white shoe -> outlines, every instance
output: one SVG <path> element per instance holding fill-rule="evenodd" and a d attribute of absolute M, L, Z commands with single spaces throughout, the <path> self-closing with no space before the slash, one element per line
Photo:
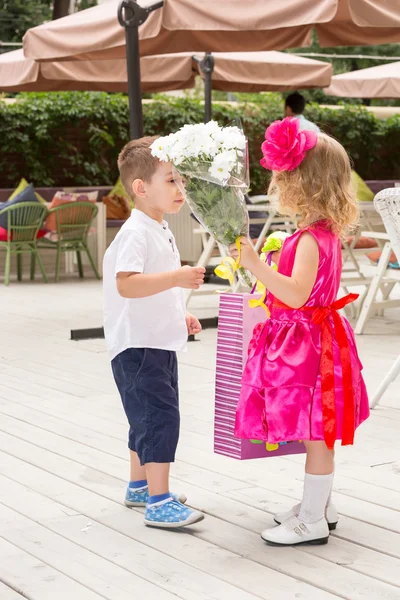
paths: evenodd
<path fill-rule="evenodd" d="M 338 522 L 338 514 L 336 509 L 333 504 L 329 504 L 326 508 L 325 513 L 325 517 L 330 531 L 336 530 Z M 284 513 L 279 513 L 274 516 L 274 521 L 279 525 L 293 516 L 298 517 L 300 510 L 301 504 L 296 504 L 291 510 Z"/>
<path fill-rule="evenodd" d="M 262 539 L 271 545 L 278 546 L 311 545 L 322 545 L 328 543 L 329 535 L 328 525 L 325 518 L 313 524 L 306 524 L 300 521 L 297 516 L 293 516 L 277 527 L 263 531 L 261 535 Z"/>

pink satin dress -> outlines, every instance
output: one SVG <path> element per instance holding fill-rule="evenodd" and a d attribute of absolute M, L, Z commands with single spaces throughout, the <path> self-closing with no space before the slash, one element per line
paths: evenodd
<path fill-rule="evenodd" d="M 290 277 L 292 273 L 298 240 L 304 231 L 311 233 L 317 242 L 319 249 L 319 263 L 316 281 L 309 299 L 302 309 L 291 309 L 269 294 L 268 305 L 271 311 L 270 318 L 256 326 L 249 347 L 249 353 L 242 380 L 242 387 L 236 415 L 235 435 L 241 438 L 264 440 L 272 444 L 300 440 L 324 440 L 331 449 L 335 440 L 342 440 L 342 444 L 352 444 L 355 430 L 369 415 L 369 405 L 365 384 L 362 377 L 362 365 L 358 356 L 353 331 L 348 321 L 336 311 L 357 297 L 351 296 L 335 303 L 339 289 L 342 267 L 341 243 L 325 222 L 321 221 L 297 232 L 285 240 L 280 259 L 279 272 Z"/>

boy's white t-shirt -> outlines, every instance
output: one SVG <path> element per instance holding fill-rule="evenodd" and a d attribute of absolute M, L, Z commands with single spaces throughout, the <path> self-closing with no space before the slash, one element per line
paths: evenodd
<path fill-rule="evenodd" d="M 186 307 L 184 289 L 176 287 L 154 295 L 142 298 L 123 298 L 118 292 L 116 282 L 117 272 L 134 272 L 150 274 L 173 271 L 181 267 L 179 253 L 172 233 L 169 229 L 166 221 L 160 223 L 135 208 L 105 253 L 103 265 L 104 324 L 106 343 L 111 360 L 127 348 L 153 348 L 174 351 L 180 351 L 186 348 L 188 333 L 185 319 Z"/>

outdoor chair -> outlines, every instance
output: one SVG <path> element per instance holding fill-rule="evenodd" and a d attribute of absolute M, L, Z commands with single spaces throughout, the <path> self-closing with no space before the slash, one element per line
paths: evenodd
<path fill-rule="evenodd" d="M 57 251 L 56 258 L 55 281 L 59 281 L 61 254 L 67 252 L 76 252 L 78 268 L 80 278 L 84 277 L 81 252 L 86 253 L 97 279 L 101 278 L 94 261 L 88 246 L 88 238 L 92 223 L 96 216 L 98 211 L 97 206 L 92 202 L 70 202 L 49 210 L 47 222 L 52 215 L 55 217 L 56 228 L 53 234 L 54 240 L 44 238 L 39 241 L 38 246 L 40 248 L 53 249 Z"/>
<path fill-rule="evenodd" d="M 360 222 L 351 240 L 342 239 L 342 248 L 343 266 L 341 282 L 341 288 L 345 294 L 351 293 L 349 288 L 356 287 L 361 287 L 360 296 L 357 303 L 353 303 L 344 310 L 350 314 L 352 318 L 358 319 L 365 299 L 375 271 L 375 267 L 365 262 L 365 255 L 370 252 L 382 250 L 385 242 L 375 238 L 375 231 L 379 232 L 383 230 L 383 225 L 382 218 L 376 210 L 372 202 L 358 202 L 360 213 Z M 389 298 L 388 287 L 385 282 L 380 288 L 383 296 L 386 294 Z M 361 240 L 365 240 L 364 244 Z"/>
<path fill-rule="evenodd" d="M 37 235 L 48 212 L 47 207 L 38 202 L 26 202 L 13 205 L 0 210 L 0 214 L 7 214 L 7 240 L 0 242 L 0 250 L 6 250 L 5 271 L 4 283 L 8 286 L 10 281 L 11 258 L 12 254 L 17 256 L 17 273 L 18 281 L 22 281 L 22 255 L 27 253 L 31 255 L 31 268 L 30 279 L 34 280 L 34 271 L 33 266 L 37 258 L 44 282 L 48 282 L 47 276 L 42 261 L 38 252 L 37 241 Z"/>
<path fill-rule="evenodd" d="M 393 250 L 398 262 L 400 262 L 400 188 L 388 188 L 378 193 L 373 201 L 376 209 L 381 215 L 387 233 L 382 235 L 381 239 L 386 240 L 378 266 L 378 271 L 372 283 L 366 299 L 367 307 L 372 306 L 381 280 L 385 273 L 390 259 L 390 255 Z M 396 379 L 400 372 L 400 354 L 392 367 L 379 386 L 377 391 L 371 401 L 371 409 L 378 405 L 380 399 L 391 383 Z"/>
<path fill-rule="evenodd" d="M 376 314 L 383 315 L 385 309 L 393 308 L 400 306 L 400 299 L 390 297 L 393 289 L 400 281 L 400 270 L 395 268 L 388 268 L 391 261 L 391 256 L 394 251 L 393 244 L 393 227 L 395 222 L 398 199 L 400 194 L 400 188 L 388 188 L 378 193 L 374 202 L 375 210 L 379 213 L 386 231 L 366 231 L 361 233 L 361 235 L 376 239 L 381 247 L 381 254 L 376 266 L 369 267 L 373 275 L 368 282 L 367 288 L 358 318 L 354 328 L 356 335 L 362 334 L 371 315 Z M 378 208 L 381 207 L 383 211 L 382 214 Z M 381 295 L 381 298 L 377 296 L 379 291 Z M 386 207 L 382 208 L 382 201 Z M 385 220 L 382 218 L 385 213 Z M 388 230 L 392 233 L 389 235 Z"/>

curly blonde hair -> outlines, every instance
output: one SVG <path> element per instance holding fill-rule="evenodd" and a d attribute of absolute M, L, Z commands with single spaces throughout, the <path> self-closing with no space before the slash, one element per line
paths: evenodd
<path fill-rule="evenodd" d="M 349 156 L 341 144 L 333 138 L 323 133 L 319 133 L 317 145 L 307 152 L 306 156 L 300 165 L 295 169 L 291 171 L 274 172 L 269 187 L 268 194 L 277 196 L 279 205 L 278 210 L 283 215 L 300 217 L 300 227 L 305 226 L 316 220 L 327 219 L 334 233 L 341 237 L 355 228 L 358 222 L 359 212 L 355 191 L 352 184 L 351 167 Z"/>

